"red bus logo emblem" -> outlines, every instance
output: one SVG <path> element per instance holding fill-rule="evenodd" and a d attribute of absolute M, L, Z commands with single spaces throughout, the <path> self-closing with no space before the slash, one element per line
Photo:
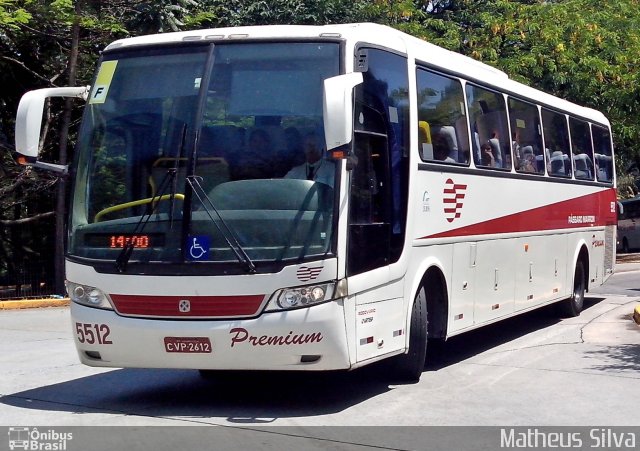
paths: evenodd
<path fill-rule="evenodd" d="M 452 179 L 447 179 L 443 192 L 444 211 L 446 219 L 450 223 L 456 219 L 460 218 L 463 205 L 463 201 L 465 197 L 465 192 L 467 188 L 467 184 L 455 184 Z"/>
<path fill-rule="evenodd" d="M 316 279 L 322 271 L 323 266 L 310 267 L 302 266 L 297 271 L 297 277 L 299 280 L 304 282 Z"/>

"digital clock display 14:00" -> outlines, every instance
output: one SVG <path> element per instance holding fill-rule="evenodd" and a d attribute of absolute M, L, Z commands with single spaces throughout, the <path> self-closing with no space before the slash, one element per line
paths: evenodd
<path fill-rule="evenodd" d="M 164 245 L 164 235 L 160 234 L 87 234 L 85 237 L 85 244 L 89 246 L 94 247 L 117 249 L 121 249 L 130 245 L 134 247 L 134 248 L 143 249 L 162 246 Z"/>
<path fill-rule="evenodd" d="M 130 236 L 124 235 L 110 235 L 109 238 L 109 248 L 122 248 L 129 245 L 133 245 L 134 248 L 148 248 L 150 245 L 150 239 L 148 235 L 134 235 Z"/>

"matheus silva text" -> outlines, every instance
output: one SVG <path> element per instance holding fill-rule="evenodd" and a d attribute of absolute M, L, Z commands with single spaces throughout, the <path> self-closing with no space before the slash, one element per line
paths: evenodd
<path fill-rule="evenodd" d="M 572 432 L 563 427 L 561 431 L 550 428 L 546 429 L 530 428 L 525 429 L 519 428 L 510 429 L 506 428 L 500 428 L 500 448 L 541 448 L 581 448 L 636 449 L 636 433 L 627 431 L 621 431 L 614 428 L 590 428 L 582 432 Z"/>

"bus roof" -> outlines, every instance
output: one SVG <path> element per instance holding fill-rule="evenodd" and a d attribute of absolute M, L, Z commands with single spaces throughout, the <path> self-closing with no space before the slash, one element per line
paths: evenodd
<path fill-rule="evenodd" d="M 149 35 L 122 39 L 109 44 L 105 50 L 111 50 L 124 47 L 144 45 L 159 45 L 183 42 L 216 41 L 236 42 L 249 39 L 265 40 L 274 39 L 294 39 L 333 38 L 342 39 L 352 43 L 368 43 L 385 47 L 408 55 L 417 60 L 428 64 L 433 68 L 469 77 L 482 84 L 564 111 L 569 112 L 607 126 L 611 124 L 600 111 L 581 106 L 510 79 L 505 72 L 461 54 L 448 50 L 387 26 L 371 23 L 355 23 L 317 26 L 307 25 L 270 25 L 206 29 Z"/>

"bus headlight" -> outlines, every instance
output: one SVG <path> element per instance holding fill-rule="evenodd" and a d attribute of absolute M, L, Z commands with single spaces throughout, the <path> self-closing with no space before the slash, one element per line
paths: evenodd
<path fill-rule="evenodd" d="M 102 291 L 94 287 L 79 284 L 68 281 L 65 281 L 66 288 L 70 298 L 72 301 L 82 305 L 98 308 L 113 310 L 109 297 Z"/>
<path fill-rule="evenodd" d="M 274 293 L 269 302 L 265 311 L 277 311 L 301 308 L 307 307 L 325 302 L 334 299 L 335 287 L 335 282 L 313 285 L 299 287 L 285 288 Z"/>

